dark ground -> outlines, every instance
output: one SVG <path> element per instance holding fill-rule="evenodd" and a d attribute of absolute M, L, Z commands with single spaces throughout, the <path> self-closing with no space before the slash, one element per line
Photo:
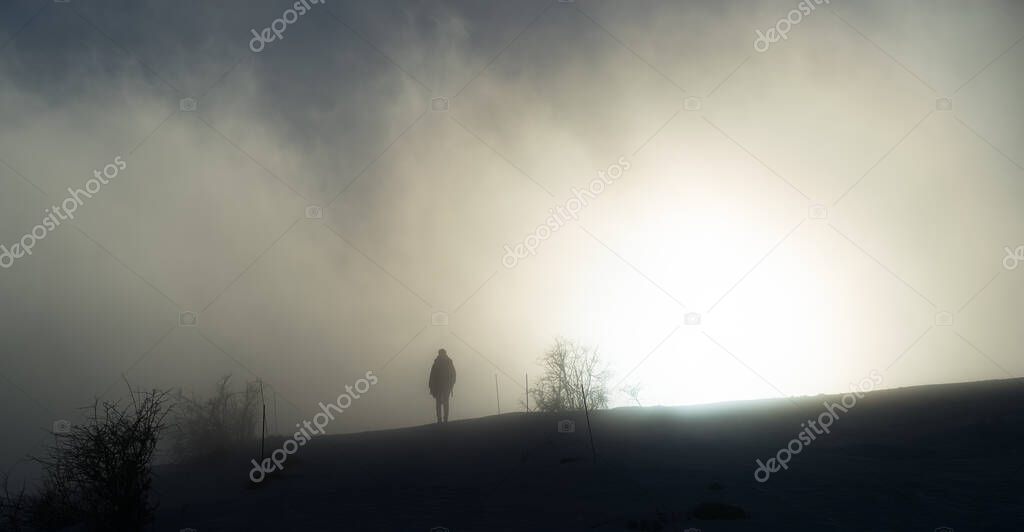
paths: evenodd
<path fill-rule="evenodd" d="M 199 466 L 164 466 L 158 469 L 157 487 L 161 505 L 155 529 L 173 531 L 194 527 L 198 532 L 235 531 L 425 531 L 442 526 L 451 531 L 687 530 L 718 531 L 933 531 L 946 526 L 956 532 L 1024 531 L 1024 379 L 908 388 L 870 393 L 831 426 L 832 434 L 820 436 L 764 484 L 754 481 L 755 459 L 766 460 L 797 435 L 802 421 L 819 416 L 825 400 L 838 401 L 841 396 L 823 396 L 711 405 L 663 408 L 623 408 L 591 414 L 598 464 L 592 463 L 584 415 L 512 414 L 427 426 L 340 436 L 321 436 L 289 458 L 284 470 L 253 489 L 248 482 L 248 457 Z M 700 502 L 736 505 L 749 516 L 740 520 L 699 519 L 693 512 Z M 559 419 L 574 419 L 576 433 L 558 433 Z"/>

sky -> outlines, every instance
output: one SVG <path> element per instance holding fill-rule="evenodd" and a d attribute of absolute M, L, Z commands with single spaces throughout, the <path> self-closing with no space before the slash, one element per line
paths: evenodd
<path fill-rule="evenodd" d="M 41 448 L 55 420 L 79 421 L 93 399 L 124 399 L 128 387 L 178 389 L 203 396 L 222 375 L 267 385 L 274 429 L 307 419 L 370 370 L 380 381 L 328 428 L 339 433 L 431 423 L 427 375 L 437 349 L 446 348 L 459 371 L 452 412 L 456 420 L 524 409 L 526 379 L 539 377 L 537 359 L 560 336 L 599 350 L 611 372 L 612 406 L 635 404 L 620 388 L 639 383 L 641 405 L 677 405 L 842 392 L 877 369 L 886 388 L 1021 376 L 1024 244 L 1023 3 L 1008 1 L 884 1 L 518 2 L 323 2 L 295 12 L 291 2 L 12 1 L 0 3 L 0 242 L 9 250 L 99 170 L 117 174 L 77 204 L 73 220 L 59 224 L 0 272 L 0 410 L 7 434 L 0 458 L 6 466 Z"/>

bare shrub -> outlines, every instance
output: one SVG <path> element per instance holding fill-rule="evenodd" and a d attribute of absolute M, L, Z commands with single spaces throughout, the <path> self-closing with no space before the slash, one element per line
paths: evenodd
<path fill-rule="evenodd" d="M 29 509 L 33 498 L 27 493 L 24 483 L 19 489 L 11 491 L 9 474 L 4 474 L 2 478 L 2 493 L 0 493 L 0 531 L 18 532 L 24 530 L 28 523 Z"/>
<path fill-rule="evenodd" d="M 52 482 L 45 478 L 43 485 L 33 492 L 29 491 L 24 482 L 16 489 L 11 488 L 9 475 L 3 475 L 2 480 L 2 492 L 0 492 L 0 531 L 7 532 L 40 531 L 57 531 L 73 525 L 81 520 L 81 510 L 72 506 L 70 497 L 58 495 Z"/>
<path fill-rule="evenodd" d="M 544 372 L 538 383 L 528 390 L 538 411 L 547 412 L 582 410 L 586 398 L 586 406 L 592 409 L 607 409 L 609 396 L 607 383 L 610 373 L 605 367 L 597 351 L 563 338 L 558 338 L 555 343 L 539 360 Z"/>
<path fill-rule="evenodd" d="M 179 391 L 176 400 L 176 416 L 173 433 L 172 453 L 179 461 L 187 461 L 209 457 L 249 448 L 255 443 L 262 399 L 258 382 L 247 382 L 243 390 L 235 391 L 230 386 L 230 376 L 225 376 L 217 382 L 212 396 L 204 400 L 186 396 Z"/>
<path fill-rule="evenodd" d="M 639 399 L 639 396 L 642 390 L 642 385 L 639 383 L 633 383 L 635 384 L 625 385 L 620 389 L 624 393 L 634 401 L 638 406 L 642 406 L 642 405 Z"/>
<path fill-rule="evenodd" d="M 117 402 L 94 403 L 85 424 L 74 426 L 67 434 L 55 434 L 55 443 L 48 451 L 47 458 L 35 458 L 43 467 L 44 482 L 42 490 L 32 500 L 31 519 L 35 528 L 50 529 L 72 522 L 82 523 L 90 530 L 115 531 L 139 531 L 152 520 L 155 508 L 150 499 L 153 455 L 168 412 L 166 392 L 157 391 L 137 393 L 131 391 L 131 406 L 122 406 Z"/>
<path fill-rule="evenodd" d="M 59 491 L 57 486 L 48 479 L 44 479 L 43 485 L 28 498 L 27 512 L 25 516 L 29 530 L 48 531 L 55 531 L 62 530 L 83 520 L 83 513 L 80 502 L 73 495 L 65 490 Z M 22 530 L 16 528 L 12 530 Z"/>

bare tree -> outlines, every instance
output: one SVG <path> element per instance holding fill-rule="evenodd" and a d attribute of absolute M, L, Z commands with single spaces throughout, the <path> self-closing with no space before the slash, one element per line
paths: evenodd
<path fill-rule="evenodd" d="M 558 337 L 553 345 L 539 360 L 544 371 L 538 383 L 529 390 L 538 411 L 549 412 L 579 410 L 584 409 L 584 396 L 589 409 L 602 409 L 608 406 L 608 387 L 607 383 L 610 373 L 605 367 L 598 352 L 594 349 L 587 348 L 573 341 Z"/>
<path fill-rule="evenodd" d="M 625 385 L 620 389 L 635 402 L 638 406 L 642 406 L 639 397 L 642 389 L 642 385 L 638 382 L 631 385 Z"/>

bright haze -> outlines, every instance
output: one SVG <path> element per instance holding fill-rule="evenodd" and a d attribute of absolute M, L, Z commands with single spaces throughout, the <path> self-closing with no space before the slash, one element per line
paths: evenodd
<path fill-rule="evenodd" d="M 120 156 L 126 167 L 0 275 L 0 402 L 4 423 L 4 465 L 39 449 L 56 419 L 78 420 L 94 398 L 125 398 L 127 386 L 176 388 L 202 395 L 224 374 L 241 383 L 262 378 L 272 399 L 272 427 L 284 432 L 371 370 L 380 380 L 329 431 L 347 432 L 423 424 L 434 419 L 426 376 L 438 348 L 448 349 L 458 371 L 452 415 L 460 419 L 522 409 L 525 380 L 537 377 L 537 358 L 560 336 L 597 348 L 611 370 L 612 406 L 635 404 L 620 387 L 640 383 L 642 405 L 675 405 L 841 392 L 878 369 L 886 387 L 1004 378 L 1024 373 L 1021 357 L 1024 241 L 1024 105 L 1022 98 L 1024 3 L 835 1 L 792 15 L 796 1 L 612 2 L 313 2 L 271 41 L 254 41 L 292 2 L 6 1 L 0 4 L 0 242 L 9 250 L 75 189 Z M 519 258 L 507 253 L 525 241 L 533 251 Z"/>

